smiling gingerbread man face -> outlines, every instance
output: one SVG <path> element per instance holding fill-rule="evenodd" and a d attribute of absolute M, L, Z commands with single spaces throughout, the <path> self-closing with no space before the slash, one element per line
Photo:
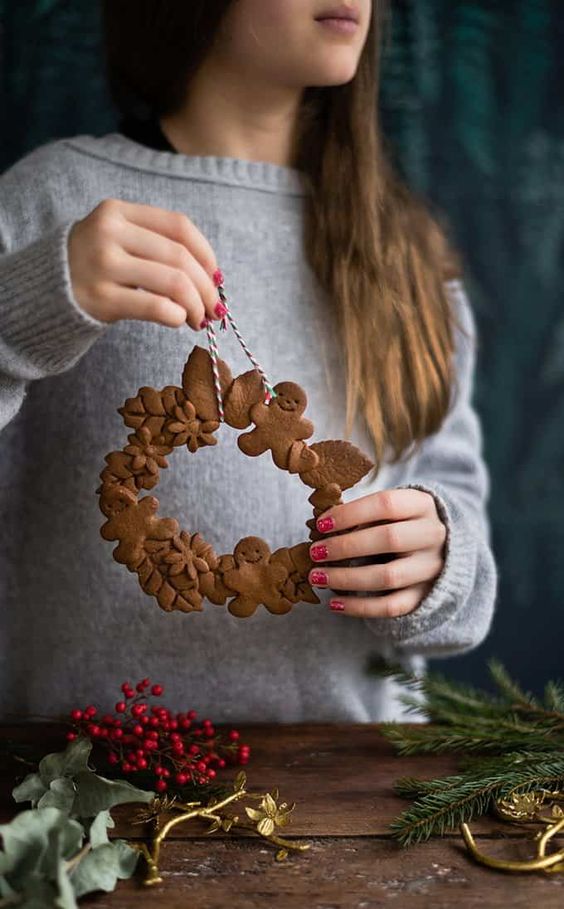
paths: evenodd
<path fill-rule="evenodd" d="M 248 536 L 240 540 L 237 544 L 234 550 L 234 555 L 236 563 L 240 566 L 246 563 L 253 564 L 266 563 L 271 553 L 267 544 L 261 538 L 254 536 Z"/>
<path fill-rule="evenodd" d="M 296 383 L 290 382 L 280 382 L 275 387 L 276 396 L 271 403 L 271 406 L 275 406 L 287 413 L 294 413 L 299 416 L 304 413 L 307 403 L 307 398 L 304 391 Z"/>

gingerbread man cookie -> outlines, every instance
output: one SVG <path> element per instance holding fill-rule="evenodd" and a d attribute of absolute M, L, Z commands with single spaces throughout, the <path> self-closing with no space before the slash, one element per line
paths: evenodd
<path fill-rule="evenodd" d="M 257 456 L 268 450 L 271 451 L 274 463 L 281 469 L 288 469 L 290 454 L 295 445 L 312 436 L 314 431 L 313 423 L 303 416 L 307 403 L 306 394 L 297 383 L 285 381 L 277 384 L 274 388 L 276 395 L 268 405 L 260 401 L 252 406 L 250 412 L 251 421 L 256 425 L 254 429 L 238 437 L 238 445 L 243 452 L 250 456 Z M 303 444 L 298 446 L 301 452 L 304 448 Z M 305 462 L 302 469 L 308 469 Z"/>
<path fill-rule="evenodd" d="M 223 579 L 226 586 L 239 595 L 229 603 L 228 609 L 233 615 L 244 617 L 252 615 L 261 603 L 272 613 L 281 614 L 289 612 L 293 605 L 282 593 L 281 588 L 288 576 L 288 572 L 281 563 L 271 562 L 270 548 L 263 540 L 255 536 L 250 536 L 241 539 L 236 546 L 233 555 L 234 567 L 224 573 Z"/>

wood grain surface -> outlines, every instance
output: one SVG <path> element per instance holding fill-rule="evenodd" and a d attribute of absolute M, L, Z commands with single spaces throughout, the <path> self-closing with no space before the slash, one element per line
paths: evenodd
<path fill-rule="evenodd" d="M 270 909 L 374 909 L 381 906 L 414 907 L 513 907 L 564 907 L 564 875 L 528 874 L 511 875 L 481 868 L 468 857 L 458 833 L 404 850 L 389 835 L 388 824 L 409 804 L 393 795 L 393 781 L 402 775 L 433 777 L 454 771 L 457 762 L 449 757 L 398 758 L 375 725 L 302 725 L 249 725 L 241 727 L 242 739 L 252 746 L 252 758 L 246 768 L 249 789 L 262 792 L 278 786 L 282 800 L 297 802 L 293 818 L 283 835 L 308 839 L 313 844 L 308 852 L 291 856 L 283 863 L 274 862 L 275 850 L 252 835 L 202 837 L 203 828 L 192 824 L 177 827 L 163 847 L 161 866 L 163 881 L 157 888 L 143 888 L 138 878 L 120 883 L 115 893 L 87 897 L 82 903 L 102 908 L 193 907 L 200 909 L 240 909 L 258 906 Z M 482 849 L 490 854 L 523 859 L 532 854 L 520 828 L 487 818 L 472 825 Z M 64 741 L 61 728 L 40 724 L 0 727 L 0 737 L 40 743 L 41 753 L 62 748 Z M 17 810 L 9 794 L 22 767 L 3 759 L 0 778 L 0 819 L 7 821 Z M 123 806 L 112 811 L 117 823 L 112 835 L 139 839 L 149 832 L 130 822 L 132 808 Z"/>

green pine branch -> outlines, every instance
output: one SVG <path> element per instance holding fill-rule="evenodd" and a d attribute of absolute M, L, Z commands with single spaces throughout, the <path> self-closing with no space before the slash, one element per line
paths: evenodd
<path fill-rule="evenodd" d="M 414 803 L 391 823 L 391 830 L 402 845 L 407 846 L 426 840 L 433 835 L 441 835 L 458 827 L 463 821 L 468 822 L 484 814 L 492 808 L 494 800 L 502 798 L 516 789 L 523 792 L 542 787 L 555 788 L 564 785 L 564 756 L 525 754 L 516 753 L 476 767 L 460 775 L 447 777 L 442 780 L 429 781 L 418 788 L 414 780 L 400 784 L 399 793 L 405 792 L 408 798 L 416 797 Z"/>
<path fill-rule="evenodd" d="M 547 684 L 541 699 L 526 691 L 513 679 L 499 661 L 491 660 L 488 665 L 495 692 L 491 693 L 434 673 L 421 677 L 411 675 L 399 666 L 388 666 L 374 662 L 368 667 L 371 673 L 391 677 L 402 687 L 401 699 L 408 710 L 423 716 L 428 722 L 409 724 L 382 723 L 382 732 L 400 755 L 455 753 L 460 754 L 461 773 L 426 781 L 404 776 L 395 783 L 395 790 L 399 796 L 415 801 L 391 825 L 392 833 L 406 846 L 442 834 L 489 811 L 496 801 L 516 789 L 523 792 L 537 788 L 564 788 L 564 681 L 552 681 Z"/>
<path fill-rule="evenodd" d="M 394 723 L 382 723 L 381 728 L 382 734 L 391 741 L 401 756 L 412 756 L 418 754 L 436 754 L 454 752 L 482 751 L 500 753 L 521 749 L 525 746 L 530 750 L 544 751 L 550 746 L 564 749 L 564 736 L 557 737 L 531 727 L 524 731 L 509 735 L 506 728 L 495 729 L 473 728 L 469 725 L 438 725 L 416 724 L 412 726 L 400 726 Z"/>

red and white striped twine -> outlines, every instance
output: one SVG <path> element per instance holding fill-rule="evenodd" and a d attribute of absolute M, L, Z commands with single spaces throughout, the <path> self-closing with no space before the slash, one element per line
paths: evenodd
<path fill-rule="evenodd" d="M 243 350 L 253 366 L 260 374 L 265 393 L 264 402 L 269 404 L 272 399 L 276 397 L 276 393 L 271 385 L 265 372 L 245 342 L 229 309 L 226 296 L 222 284 L 217 284 L 218 291 L 222 302 L 227 310 L 221 321 L 220 326 L 221 330 L 226 330 L 229 322 Z M 216 331 L 212 320 L 207 320 L 206 329 L 213 373 L 214 383 L 218 407 L 220 422 L 224 422 L 224 416 L 223 399 L 218 364 L 218 351 Z M 219 269 L 217 274 L 221 275 Z"/>

